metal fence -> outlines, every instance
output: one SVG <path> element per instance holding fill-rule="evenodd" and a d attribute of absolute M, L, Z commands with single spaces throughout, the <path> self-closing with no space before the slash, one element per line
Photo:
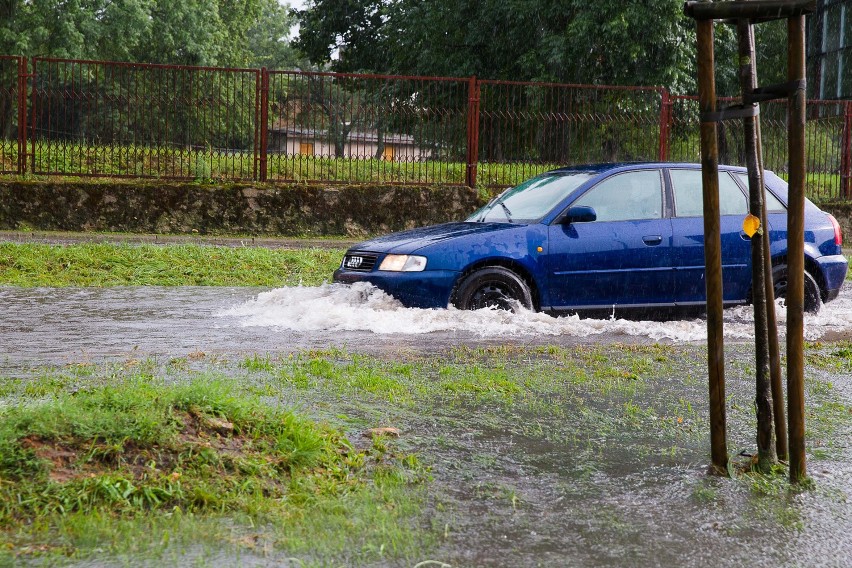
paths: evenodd
<path fill-rule="evenodd" d="M 403 184 L 465 183 L 469 132 L 468 122 L 471 81 L 464 79 L 273 71 L 264 74 L 268 77 L 267 103 L 263 108 L 265 164 L 264 179 L 272 181 L 310 180 L 346 182 L 353 181 L 385 182 Z"/>
<path fill-rule="evenodd" d="M 849 146 L 852 135 L 852 101 L 828 101 L 812 100 L 807 102 L 806 140 L 807 168 L 806 182 L 810 198 L 852 200 L 852 151 Z M 675 95 L 671 100 L 671 110 L 667 118 L 669 126 L 667 161 L 699 161 L 699 114 L 697 97 Z M 784 178 L 787 174 L 787 100 L 780 100 L 761 103 L 760 114 L 764 166 Z M 742 126 L 737 119 L 718 123 L 718 136 L 720 163 L 744 165 L 746 160 Z M 737 99 L 730 98 L 719 100 L 720 107 L 738 103 Z"/>
<path fill-rule="evenodd" d="M 542 171 L 563 165 L 613 161 L 656 160 L 661 158 L 660 133 L 664 96 L 664 89 L 656 88 L 574 85 L 496 81 L 480 81 L 478 85 L 477 142 L 477 182 L 491 186 L 512 185 Z"/>
<path fill-rule="evenodd" d="M 257 178 L 258 135 L 259 71 L 250 69 L 220 69 L 35 58 L 33 62 L 32 96 L 30 113 L 31 173 L 39 175 L 69 175 L 178 178 L 209 178 L 213 176 L 238 180 Z"/>
<path fill-rule="evenodd" d="M 698 161 L 698 111 L 696 97 L 672 96 L 665 89 L 478 80 L 474 78 L 412 77 L 215 68 L 0 56 L 0 174 L 249 180 L 277 182 L 310 181 L 332 183 L 444 184 L 497 187 L 510 185 L 553 167 L 582 163 L 641 160 Z M 809 101 L 807 131 L 810 195 L 820 198 L 852 198 L 852 101 Z M 783 176 L 786 171 L 786 101 L 761 104 L 765 165 Z M 721 161 L 732 164 L 744 163 L 741 125 L 728 122 L 719 124 Z"/>

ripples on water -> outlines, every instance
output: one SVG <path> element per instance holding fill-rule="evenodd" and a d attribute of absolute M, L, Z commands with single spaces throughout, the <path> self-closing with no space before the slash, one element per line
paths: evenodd
<path fill-rule="evenodd" d="M 392 297 L 365 282 L 349 285 L 327 284 L 317 287 L 294 287 L 277 289 L 259 294 L 257 298 L 227 310 L 221 315 L 235 317 L 246 327 L 276 327 L 300 332 L 321 331 L 365 331 L 380 334 L 421 334 L 451 331 L 467 332 L 484 337 L 537 335 L 584 337 L 602 334 L 647 337 L 654 340 L 697 341 L 706 339 L 706 321 L 698 318 L 669 321 L 635 321 L 616 318 L 604 319 L 582 319 L 576 316 L 552 317 L 544 314 L 525 311 L 515 314 L 499 310 L 462 311 L 453 308 L 436 310 L 406 308 Z M 844 296 L 824 306 L 818 315 L 805 314 L 805 338 L 816 341 L 827 333 L 849 333 L 852 329 L 852 299 Z M 753 335 L 753 311 L 750 305 L 725 310 L 725 337 L 746 340 Z M 785 309 L 779 304 L 777 311 L 779 330 L 783 335 L 786 318 Z"/>

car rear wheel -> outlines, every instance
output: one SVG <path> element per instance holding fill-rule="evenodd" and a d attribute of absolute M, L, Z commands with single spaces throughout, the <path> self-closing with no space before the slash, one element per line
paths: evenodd
<path fill-rule="evenodd" d="M 514 311 L 521 307 L 529 310 L 533 310 L 533 300 L 531 290 L 525 281 L 515 273 L 503 267 L 488 267 L 476 271 L 465 277 L 459 286 L 453 304 L 460 309 L 473 310 L 492 307 L 505 310 Z"/>
<path fill-rule="evenodd" d="M 822 303 L 819 286 L 813 276 L 805 270 L 804 277 L 804 311 L 812 313 L 816 313 L 820 310 Z M 773 275 L 774 290 L 776 298 L 785 298 L 788 284 L 788 267 L 784 264 L 780 264 L 773 267 L 772 275 Z"/>

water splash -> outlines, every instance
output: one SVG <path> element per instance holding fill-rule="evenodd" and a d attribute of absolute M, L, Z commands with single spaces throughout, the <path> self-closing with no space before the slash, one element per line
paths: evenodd
<path fill-rule="evenodd" d="M 220 315 L 235 317 L 243 327 L 273 327 L 301 332 L 330 331 L 364 331 L 379 334 L 425 334 L 435 332 L 459 332 L 481 337 L 561 336 L 584 337 L 599 335 L 646 337 L 653 340 L 669 340 L 679 342 L 706 340 L 706 320 L 696 318 L 668 321 L 638 321 L 615 318 L 603 319 L 582 319 L 576 316 L 552 317 L 545 314 L 526 311 L 516 314 L 498 310 L 461 311 L 453 308 L 434 310 L 406 308 L 392 297 L 367 283 L 357 283 L 352 285 L 326 284 L 316 287 L 293 287 L 276 289 L 259 294 L 256 298 L 229 309 Z M 818 339 L 828 332 L 852 334 L 852 298 L 843 297 L 825 306 L 817 315 L 805 315 L 805 337 L 810 340 Z M 749 306 L 740 306 L 725 311 L 725 336 L 732 339 L 747 339 L 753 336 L 753 309 Z M 786 312 L 779 302 L 778 311 L 779 329 L 783 335 Z"/>

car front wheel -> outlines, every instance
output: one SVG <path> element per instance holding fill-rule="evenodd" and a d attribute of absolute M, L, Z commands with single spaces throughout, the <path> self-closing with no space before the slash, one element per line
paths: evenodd
<path fill-rule="evenodd" d="M 491 307 L 511 311 L 515 311 L 520 307 L 533 310 L 533 300 L 531 291 L 527 283 L 515 273 L 508 269 L 501 267 L 488 267 L 476 271 L 465 277 L 458 287 L 453 303 L 458 309 L 474 310 Z"/>
<path fill-rule="evenodd" d="M 820 309 L 822 305 L 820 290 L 816 281 L 812 275 L 805 271 L 804 276 L 804 311 L 812 313 L 817 313 Z M 784 264 L 780 264 L 773 267 L 772 271 L 775 296 L 777 298 L 785 298 L 788 285 L 788 267 Z"/>

